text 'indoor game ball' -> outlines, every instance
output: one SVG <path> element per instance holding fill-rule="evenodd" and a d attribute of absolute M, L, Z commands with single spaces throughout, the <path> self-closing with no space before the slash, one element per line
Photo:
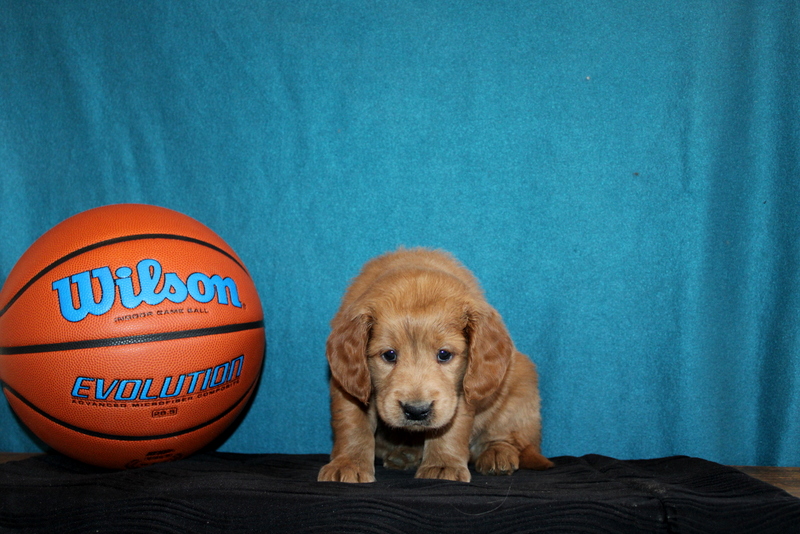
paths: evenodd
<path fill-rule="evenodd" d="M 254 283 L 239 257 L 219 236 L 198 221 L 172 210 L 149 205 L 121 204 L 96 208 L 75 215 L 46 232 L 23 254 L 8 276 L 0 293 L 0 380 L 5 396 L 16 414 L 34 434 L 57 451 L 88 463 L 111 468 L 135 467 L 184 457 L 208 444 L 236 419 L 255 390 L 266 349 L 262 308 Z"/>

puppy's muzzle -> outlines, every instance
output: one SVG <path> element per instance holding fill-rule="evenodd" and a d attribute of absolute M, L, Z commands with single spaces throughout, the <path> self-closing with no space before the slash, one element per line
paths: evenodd
<path fill-rule="evenodd" d="M 432 413 L 433 403 L 417 402 L 411 403 L 401 403 L 401 408 L 407 421 L 414 422 L 424 422 L 428 420 Z"/>

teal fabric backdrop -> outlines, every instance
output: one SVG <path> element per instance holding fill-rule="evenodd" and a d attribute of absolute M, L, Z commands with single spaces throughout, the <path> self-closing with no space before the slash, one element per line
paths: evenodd
<path fill-rule="evenodd" d="M 239 253 L 253 274 L 264 304 L 269 347 L 260 389 L 249 413 L 221 450 L 241 452 L 328 453 L 331 445 L 324 345 L 330 319 L 350 278 L 368 258 L 401 245 L 448 248 L 477 274 L 520 348 L 540 366 L 546 455 L 598 453 L 627 459 L 684 454 L 732 464 L 800 465 L 800 291 L 798 271 L 800 212 L 800 8 L 797 1 L 402 1 L 364 0 L 173 2 L 0 0 L 0 281 L 37 236 L 67 217 L 94 206 L 122 202 L 148 202 L 182 211 L 213 228 Z M 4 401 L 0 407 L 0 451 L 37 450 L 41 445 L 22 429 Z"/>

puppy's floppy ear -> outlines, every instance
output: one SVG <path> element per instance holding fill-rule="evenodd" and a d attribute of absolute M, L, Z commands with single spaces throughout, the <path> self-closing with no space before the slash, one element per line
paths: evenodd
<path fill-rule="evenodd" d="M 500 315 L 491 306 L 485 305 L 478 307 L 473 307 L 467 311 L 467 325 L 465 330 L 469 343 L 469 362 L 463 382 L 463 388 L 467 402 L 471 403 L 485 398 L 494 393 L 502 383 L 510 363 L 514 349 L 513 343 Z"/>
<path fill-rule="evenodd" d="M 367 405 L 371 394 L 371 380 L 367 363 L 366 352 L 372 320 L 370 316 L 364 313 L 352 314 L 341 312 L 332 320 L 332 329 L 326 344 L 326 353 L 332 376 L 342 387 L 349 394 Z"/>

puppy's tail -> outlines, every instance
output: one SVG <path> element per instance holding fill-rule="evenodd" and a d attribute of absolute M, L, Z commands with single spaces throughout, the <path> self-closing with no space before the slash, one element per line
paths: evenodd
<path fill-rule="evenodd" d="M 555 464 L 540 453 L 539 448 L 532 444 L 529 444 L 526 448 L 521 451 L 519 459 L 520 463 L 520 468 L 536 470 L 545 470 L 555 466 Z"/>

